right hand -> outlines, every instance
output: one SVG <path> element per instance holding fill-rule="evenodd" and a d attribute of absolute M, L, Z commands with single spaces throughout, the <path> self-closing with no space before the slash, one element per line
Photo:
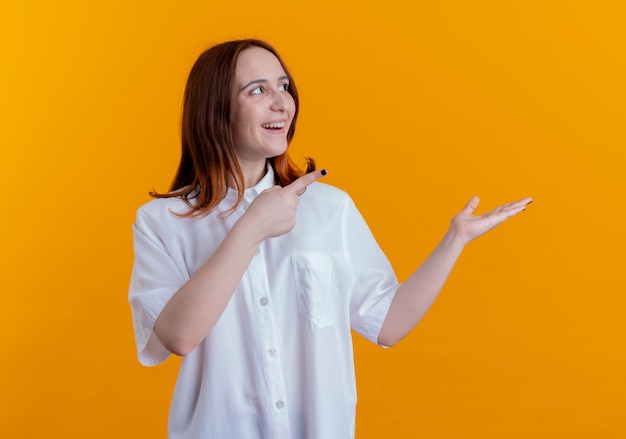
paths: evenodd
<path fill-rule="evenodd" d="M 249 222 L 255 233 L 261 241 L 267 238 L 279 236 L 289 232 L 296 225 L 296 214 L 300 196 L 305 192 L 308 186 L 326 174 L 326 170 L 317 170 L 304 175 L 287 186 L 283 187 L 276 185 L 260 193 L 257 197 L 250 205 L 240 221 L 243 220 Z"/>

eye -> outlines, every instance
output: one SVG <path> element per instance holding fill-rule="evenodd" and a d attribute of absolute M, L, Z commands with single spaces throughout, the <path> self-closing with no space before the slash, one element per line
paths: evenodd
<path fill-rule="evenodd" d="M 279 90 L 284 91 L 288 91 L 289 87 L 289 83 L 284 83 L 279 85 Z"/>
<path fill-rule="evenodd" d="M 263 88 L 259 86 L 255 88 L 250 91 L 250 94 L 255 95 L 262 94 L 263 92 Z"/>

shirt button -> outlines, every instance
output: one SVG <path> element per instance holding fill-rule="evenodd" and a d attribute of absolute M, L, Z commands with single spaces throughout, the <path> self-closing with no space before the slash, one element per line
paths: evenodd
<path fill-rule="evenodd" d="M 271 348 L 267 350 L 267 354 L 272 357 L 273 357 L 277 354 L 277 350 L 273 348 Z"/>
<path fill-rule="evenodd" d="M 284 407 L 284 402 L 280 400 L 276 401 L 275 404 L 276 408 L 281 409 Z"/>
<path fill-rule="evenodd" d="M 259 299 L 259 302 L 261 306 L 265 306 L 268 305 L 269 301 L 270 300 L 266 297 L 263 297 Z"/>

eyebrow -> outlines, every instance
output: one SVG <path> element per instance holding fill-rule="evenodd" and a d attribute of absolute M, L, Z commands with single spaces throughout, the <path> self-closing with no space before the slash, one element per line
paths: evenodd
<path fill-rule="evenodd" d="M 256 84 L 261 84 L 268 83 L 269 81 L 265 79 L 257 79 L 248 83 L 239 90 L 242 91 L 250 86 Z M 284 75 L 278 78 L 278 82 L 285 80 L 289 80 L 289 77 L 286 75 Z"/>

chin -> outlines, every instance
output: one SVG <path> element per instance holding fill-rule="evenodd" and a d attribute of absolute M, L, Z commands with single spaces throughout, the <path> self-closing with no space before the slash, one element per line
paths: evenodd
<path fill-rule="evenodd" d="M 279 156 L 283 154 L 287 151 L 288 147 L 288 145 L 283 145 L 283 146 L 271 148 L 269 152 L 268 158 L 271 158 Z"/>

